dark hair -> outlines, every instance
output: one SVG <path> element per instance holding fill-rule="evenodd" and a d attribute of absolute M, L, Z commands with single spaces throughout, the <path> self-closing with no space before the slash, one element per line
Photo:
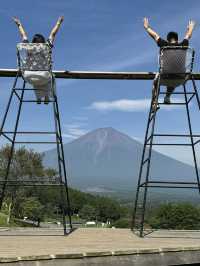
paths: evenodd
<path fill-rule="evenodd" d="M 167 35 L 167 41 L 169 41 L 169 43 L 172 39 L 176 39 L 174 40 L 178 41 L 178 33 L 176 32 L 169 32 Z"/>
<path fill-rule="evenodd" d="M 45 43 L 46 41 L 44 36 L 40 34 L 36 34 L 33 36 L 32 43 Z"/>

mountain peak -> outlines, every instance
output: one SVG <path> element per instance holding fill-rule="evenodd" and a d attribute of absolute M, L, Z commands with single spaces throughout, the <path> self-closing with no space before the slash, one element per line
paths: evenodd
<path fill-rule="evenodd" d="M 137 181 L 143 148 L 142 144 L 129 137 L 125 134 L 111 127 L 106 127 L 97 129 L 71 142 L 64 145 L 65 155 L 72 186 L 85 188 L 90 187 L 101 187 L 122 188 L 126 187 L 128 189 L 135 186 Z M 177 180 L 179 177 L 181 181 L 187 181 L 189 176 L 191 180 L 195 180 L 195 172 L 192 167 L 170 158 L 155 151 L 152 151 L 152 165 L 150 173 L 152 179 L 157 180 Z M 45 166 L 51 167 L 53 166 L 57 167 L 57 159 L 56 150 L 51 150 L 45 153 L 44 162 Z"/>
<path fill-rule="evenodd" d="M 127 135 L 117 130 L 112 127 L 105 127 L 103 128 L 99 128 L 92 131 L 71 142 L 72 143 L 76 142 L 76 143 L 80 145 L 82 143 L 89 143 L 93 144 L 95 143 L 102 148 L 104 146 L 116 145 L 116 144 L 120 145 L 121 143 L 129 145 L 133 143 L 135 141 Z"/>

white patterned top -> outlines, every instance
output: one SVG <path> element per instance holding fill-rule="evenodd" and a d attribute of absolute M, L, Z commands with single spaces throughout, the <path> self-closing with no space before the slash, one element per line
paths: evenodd
<path fill-rule="evenodd" d="M 51 53 L 51 48 L 52 48 L 48 42 L 46 43 L 21 43 L 17 44 L 18 58 L 18 64 L 21 70 L 24 71 L 50 71 L 51 69 L 52 64 Z"/>

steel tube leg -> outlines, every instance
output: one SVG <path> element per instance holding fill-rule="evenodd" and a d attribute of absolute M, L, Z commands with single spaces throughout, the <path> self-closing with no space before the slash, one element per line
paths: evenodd
<path fill-rule="evenodd" d="M 58 106 L 57 97 L 54 86 L 54 81 L 52 77 L 52 85 L 54 102 L 53 103 L 54 117 L 55 121 L 56 137 L 57 143 L 58 163 L 60 179 L 61 188 L 61 192 L 63 213 L 63 218 L 64 234 L 67 234 L 66 227 L 66 221 L 65 214 L 66 216 L 65 209 L 65 203 L 64 205 L 65 198 L 63 193 L 63 189 L 62 184 L 63 184 L 62 175 L 62 168 L 63 165 L 64 181 L 65 188 L 67 199 L 68 214 L 70 227 L 71 231 L 72 229 L 72 225 L 70 207 L 69 193 L 68 189 L 65 164 L 64 151 L 63 146 L 61 129 L 59 111 Z M 61 152 L 60 149 L 60 145 L 61 147 Z M 62 166 L 61 165 L 61 160 L 62 162 Z M 62 154 L 62 158 L 61 156 Z"/>
<path fill-rule="evenodd" d="M 200 101 L 197 89 L 195 81 L 193 75 L 191 77 L 193 86 L 195 93 L 198 105 L 200 111 Z"/>
<path fill-rule="evenodd" d="M 59 117 L 58 121 L 58 125 L 60 141 L 61 151 L 62 157 L 62 161 L 65 183 L 65 188 L 67 199 L 68 207 L 68 211 L 67 209 L 69 220 L 70 228 L 72 231 L 72 226 L 71 213 L 70 202 L 69 191 L 68 187 L 67 176 L 65 162 L 64 149 L 63 147 L 62 134 L 60 122 L 59 112 L 57 98 L 56 96 L 56 103 L 55 101 L 58 117 Z"/>
<path fill-rule="evenodd" d="M 147 187 L 149 179 L 150 166 L 152 150 L 153 137 L 154 133 L 156 116 L 157 111 L 153 109 L 155 104 L 157 105 L 160 91 L 160 76 L 159 74 L 155 90 L 155 95 L 152 95 L 152 98 L 150 110 L 148 120 L 147 127 L 145 135 L 145 139 L 141 163 L 140 168 L 138 183 L 136 195 L 136 199 L 135 204 L 133 217 L 132 228 L 133 229 L 136 223 L 136 219 L 138 208 L 138 204 L 140 189 L 144 190 L 141 187 L 141 181 L 144 164 L 145 155 L 146 151 L 147 145 L 148 140 L 150 140 L 150 146 L 148 150 L 148 154 L 147 165 L 145 180 L 145 186 L 143 198 L 142 209 L 139 232 L 140 237 L 143 237 L 144 225 L 145 212 L 146 208 L 147 192 Z M 152 123 L 150 136 L 148 136 L 151 123 Z"/>
<path fill-rule="evenodd" d="M 14 82 L 13 87 L 11 91 L 11 92 L 8 103 L 6 107 L 6 109 L 1 125 L 0 130 L 0 134 L 2 133 L 5 123 L 7 117 L 11 102 L 12 102 L 12 99 L 14 94 L 14 90 L 16 86 L 18 78 L 18 73 L 17 75 Z"/>
<path fill-rule="evenodd" d="M 24 95 L 25 81 L 23 84 L 23 91 L 22 89 L 19 105 L 17 115 L 14 131 L 12 143 L 9 156 L 7 165 L 6 170 L 5 179 L 2 187 L 2 191 L 0 199 L 0 210 L 1 210 L 3 202 L 5 196 L 5 192 L 8 179 L 10 171 L 10 168 L 13 156 L 14 150 L 15 141 L 18 127 L 21 111 L 23 100 Z"/>
<path fill-rule="evenodd" d="M 132 221 L 131 228 L 133 231 L 136 224 L 136 222 L 135 215 L 137 210 L 138 200 L 140 188 L 140 186 L 143 170 L 143 164 L 146 152 L 147 145 L 147 141 L 149 132 L 149 129 L 151 121 L 152 111 L 154 98 L 153 94 L 152 96 L 151 104 L 149 112 L 147 125 L 145 135 L 145 137 L 143 149 L 141 162 L 140 166 L 139 175 L 137 186 L 136 197 L 134 209 L 132 216 Z"/>
<path fill-rule="evenodd" d="M 195 169 L 196 176 L 198 185 L 199 192 L 200 194 L 200 181 L 198 169 L 196 154 L 194 144 L 192 128 L 190 116 L 189 105 L 188 107 L 187 93 L 185 83 L 183 86 L 184 90 L 184 94 L 186 106 L 187 117 L 189 129 L 191 142 L 193 156 Z"/>
<path fill-rule="evenodd" d="M 155 126 L 156 116 L 157 112 L 155 111 L 153 115 L 154 115 L 152 123 L 151 136 L 149 150 L 149 159 L 147 163 L 147 169 L 145 181 L 145 188 L 143 202 L 143 210 L 141 222 L 140 233 L 140 237 L 143 237 L 144 225 L 145 214 L 146 208 L 147 195 L 148 183 L 149 179 L 150 167 L 152 151 L 153 138 Z M 159 76 L 157 86 L 157 90 L 156 100 L 155 102 L 157 106 L 158 102 L 160 91 L 160 74 Z"/>

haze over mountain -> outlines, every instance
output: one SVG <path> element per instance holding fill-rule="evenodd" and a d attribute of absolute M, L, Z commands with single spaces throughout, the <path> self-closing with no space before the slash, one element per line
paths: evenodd
<path fill-rule="evenodd" d="M 99 128 L 71 142 L 64 145 L 65 156 L 67 168 L 69 175 L 69 185 L 79 189 L 88 190 L 115 190 L 134 191 L 136 187 L 143 145 L 139 142 L 120 132 L 112 128 Z M 150 176 L 155 180 L 159 178 L 164 181 L 168 180 L 191 181 L 195 181 L 195 175 L 194 168 L 186 164 L 171 158 L 155 151 L 152 151 L 152 163 L 150 172 Z M 45 153 L 44 162 L 46 166 L 55 167 L 57 166 L 56 150 L 50 150 Z"/>

